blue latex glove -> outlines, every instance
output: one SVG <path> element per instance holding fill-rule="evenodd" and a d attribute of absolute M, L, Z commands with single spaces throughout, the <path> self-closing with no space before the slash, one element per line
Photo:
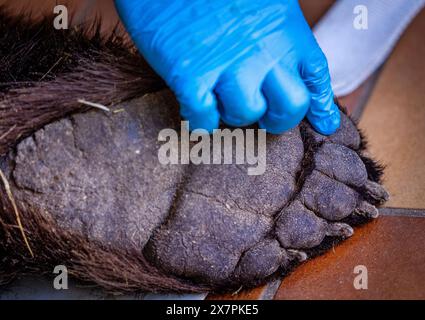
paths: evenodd
<path fill-rule="evenodd" d="M 116 7 L 131 37 L 144 57 L 174 92 L 179 102 L 182 117 L 189 120 L 190 129 L 202 128 L 211 131 L 218 127 L 220 118 L 226 123 L 233 126 L 246 126 L 258 121 L 261 127 L 272 133 L 280 133 L 297 125 L 306 115 L 313 127 L 322 134 L 331 134 L 339 127 L 340 117 L 338 109 L 334 102 L 326 59 L 307 24 L 296 0 L 123 0 L 116 0 Z"/>

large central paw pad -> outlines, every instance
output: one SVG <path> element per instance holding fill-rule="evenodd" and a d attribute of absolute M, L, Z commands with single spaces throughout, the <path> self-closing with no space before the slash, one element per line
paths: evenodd
<path fill-rule="evenodd" d="M 267 164 L 265 174 L 254 176 L 247 175 L 247 165 L 162 165 L 158 160 L 158 132 L 165 128 L 179 129 L 179 118 L 171 95 L 164 92 L 133 101 L 124 106 L 124 111 L 114 114 L 91 112 L 75 115 L 47 126 L 19 144 L 15 153 L 9 155 L 6 168 L 13 182 L 14 195 L 25 207 L 34 208 L 54 218 L 60 226 L 74 231 L 117 250 L 138 249 L 153 263 L 165 271 L 177 276 L 214 287 L 238 284 L 252 284 L 307 258 L 312 248 L 320 247 L 326 237 L 347 238 L 354 232 L 350 222 L 352 217 L 375 218 L 378 214 L 377 205 L 387 200 L 388 195 L 379 183 L 379 171 L 371 160 L 363 155 L 362 140 L 354 123 L 342 113 L 342 126 L 333 136 L 327 137 L 316 134 L 306 122 L 281 136 L 267 135 Z"/>

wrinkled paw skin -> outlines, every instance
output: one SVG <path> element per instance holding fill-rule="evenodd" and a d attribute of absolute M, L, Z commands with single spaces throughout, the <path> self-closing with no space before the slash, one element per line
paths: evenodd
<path fill-rule="evenodd" d="M 62 226 L 118 249 L 137 248 L 154 264 L 167 272 L 214 289 L 255 284 L 285 271 L 309 257 L 328 239 L 342 240 L 353 235 L 352 217 L 363 222 L 378 216 L 377 206 L 388 200 L 388 195 L 379 182 L 380 167 L 363 155 L 364 144 L 355 124 L 343 112 L 341 128 L 332 136 L 323 136 L 315 132 L 306 121 L 284 135 L 267 135 L 267 164 L 265 174 L 250 177 L 243 165 L 161 165 L 157 158 L 159 131 L 165 128 L 180 128 L 177 107 L 167 91 L 133 101 L 125 105 L 125 111 L 113 116 L 94 111 L 76 115 L 48 125 L 20 143 L 14 152 L 8 155 L 6 170 L 13 183 L 13 191 L 17 199 L 27 207 L 36 208 L 51 216 Z"/>

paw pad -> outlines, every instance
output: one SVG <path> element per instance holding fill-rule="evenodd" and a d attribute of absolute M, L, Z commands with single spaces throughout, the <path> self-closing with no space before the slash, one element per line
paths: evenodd
<path fill-rule="evenodd" d="M 75 115 L 49 125 L 21 143 L 17 148 L 17 154 L 10 154 L 8 172 L 12 178 L 15 197 L 25 206 L 38 209 L 51 217 L 62 227 L 119 250 L 135 249 L 142 253 L 150 262 L 169 274 L 214 288 L 230 285 L 253 284 L 306 259 L 308 250 L 320 247 L 326 237 L 348 238 L 354 233 L 353 228 L 347 222 L 351 216 L 375 218 L 379 215 L 376 206 L 388 200 L 388 194 L 378 182 L 370 180 L 371 159 L 366 164 L 360 148 L 361 139 L 355 124 L 342 113 L 342 127 L 332 136 L 327 137 L 316 134 L 306 122 L 283 135 L 267 137 L 267 166 L 264 175 L 250 176 L 238 165 L 161 165 L 157 160 L 158 132 L 164 128 L 178 128 L 177 108 L 171 108 L 173 98 L 167 91 L 130 102 L 124 111 L 110 117 L 96 111 Z"/>

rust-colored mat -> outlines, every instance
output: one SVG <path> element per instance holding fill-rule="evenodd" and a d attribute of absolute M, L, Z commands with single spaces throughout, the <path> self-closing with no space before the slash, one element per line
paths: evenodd
<path fill-rule="evenodd" d="M 324 255 L 306 263 L 292 274 L 283 280 L 281 287 L 275 297 L 277 299 L 425 299 L 425 276 L 423 269 L 425 262 L 425 254 L 423 250 L 425 219 L 418 217 L 395 217 L 385 216 L 357 230 L 352 238 Z M 356 275 L 353 269 L 358 265 L 363 265 L 367 268 L 368 288 L 357 290 L 353 285 Z"/>
<path fill-rule="evenodd" d="M 425 9 L 416 18 L 403 36 L 385 65 L 360 122 L 360 126 L 366 134 L 370 143 L 370 152 L 387 165 L 384 178 L 384 184 L 392 197 L 386 205 L 390 207 L 425 208 L 425 141 L 424 137 L 425 131 L 425 70 L 424 66 L 425 50 L 424 34 L 425 26 Z"/>

